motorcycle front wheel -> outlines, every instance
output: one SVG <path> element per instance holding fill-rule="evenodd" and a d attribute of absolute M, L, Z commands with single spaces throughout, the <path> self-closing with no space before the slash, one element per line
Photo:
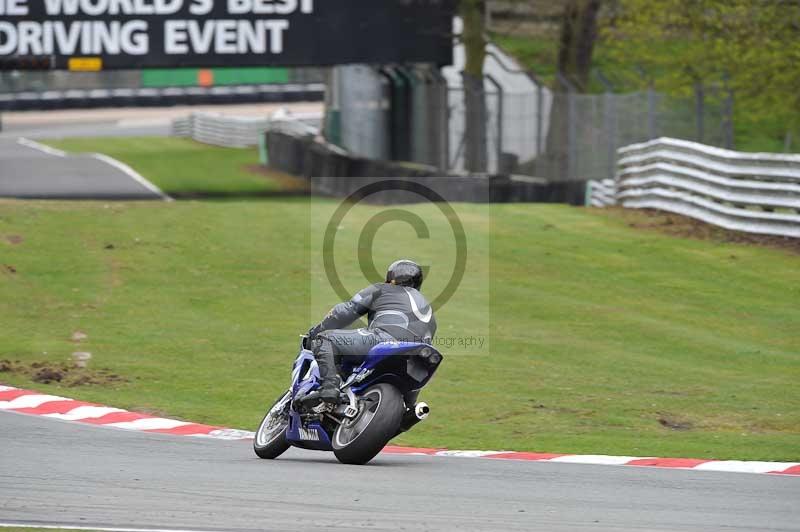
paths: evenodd
<path fill-rule="evenodd" d="M 272 459 L 276 458 L 285 452 L 291 446 L 285 438 L 285 434 L 289 421 L 288 415 L 290 396 L 290 392 L 286 391 L 273 405 L 264 417 L 255 434 L 253 442 L 254 451 L 257 456 L 263 459 Z"/>
<path fill-rule="evenodd" d="M 362 465 L 368 462 L 397 434 L 405 409 L 402 396 L 398 390 L 390 384 L 382 383 L 369 388 L 359 397 L 359 412 L 354 419 L 348 419 L 341 423 L 334 432 L 332 444 L 335 456 L 341 463 Z"/>

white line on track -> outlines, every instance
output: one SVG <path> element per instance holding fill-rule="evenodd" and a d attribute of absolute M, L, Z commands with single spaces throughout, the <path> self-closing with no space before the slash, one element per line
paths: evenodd
<path fill-rule="evenodd" d="M 159 196 L 166 201 L 173 201 L 173 198 L 167 195 L 152 183 L 139 174 L 129 166 L 121 162 L 106 155 L 97 153 L 93 153 L 89 156 L 102 161 L 116 168 L 124 173 L 155 194 Z"/>
<path fill-rule="evenodd" d="M 162 418 L 146 418 L 125 422 L 110 423 L 105 426 L 121 428 L 132 430 L 139 430 L 144 431 L 148 430 L 169 429 L 190 425 L 192 423 L 181 421 Z"/>
<path fill-rule="evenodd" d="M 569 455 L 550 459 L 549 462 L 570 463 L 600 465 L 623 465 L 634 460 L 641 459 L 641 457 L 619 456 L 597 455 Z"/>
<path fill-rule="evenodd" d="M 112 166 L 125 174 L 151 192 L 155 194 L 165 201 L 173 201 L 173 198 L 164 193 L 161 189 L 124 163 L 106 155 L 98 153 L 88 153 L 87 156 L 103 162 Z M 19 144 L 56 157 L 67 157 L 68 153 L 24 137 L 20 137 L 17 141 Z"/>
<path fill-rule="evenodd" d="M 88 526 L 65 524 L 48 524 L 26 523 L 10 523 L 0 522 L 0 528 L 31 528 L 42 529 L 65 530 L 104 531 L 102 532 L 218 532 L 212 529 L 197 530 L 189 529 L 167 528 L 154 528 L 116 527 Z"/>
<path fill-rule="evenodd" d="M 67 153 L 65 152 L 23 137 L 18 139 L 18 144 L 22 145 L 27 147 L 53 156 L 60 157 L 66 157 Z"/>

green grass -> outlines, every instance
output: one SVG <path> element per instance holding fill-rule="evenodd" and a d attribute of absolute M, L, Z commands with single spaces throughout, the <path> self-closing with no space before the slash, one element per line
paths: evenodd
<path fill-rule="evenodd" d="M 552 86 L 555 82 L 557 49 L 558 44 L 556 39 L 550 39 L 532 36 L 528 37 L 522 37 L 515 35 L 506 35 L 499 33 L 493 33 L 492 41 L 514 57 L 527 69 L 531 71 L 544 83 Z"/>
<path fill-rule="evenodd" d="M 523 36 L 496 32 L 491 35 L 492 41 L 518 60 L 522 66 L 537 75 L 541 81 L 550 86 L 554 86 L 556 81 L 558 46 L 558 38 L 550 38 L 537 35 L 529 35 Z M 600 71 L 609 79 L 614 91 L 620 92 L 636 90 L 646 86 L 646 82 L 636 70 L 628 65 L 621 64 L 604 49 L 602 41 L 597 43 L 593 58 L 593 68 Z M 592 76 L 588 92 L 595 93 L 602 93 L 607 89 L 596 76 Z M 662 43 L 665 49 L 673 50 Z"/>
<path fill-rule="evenodd" d="M 166 193 L 174 197 L 210 197 L 257 196 L 275 192 L 279 187 L 276 182 L 246 168 L 258 164 L 258 155 L 256 149 L 245 149 L 214 147 L 183 138 L 127 137 L 123 138 L 78 138 L 47 142 L 54 147 L 72 152 L 92 152 L 100 150 L 108 155 L 130 164 L 134 164 L 137 171 L 156 184 Z M 159 156 L 168 151 L 169 157 Z"/>
<path fill-rule="evenodd" d="M 800 460 L 800 395 L 796 394 L 800 367 L 800 256 L 762 247 L 683 239 L 632 229 L 619 217 L 564 205 L 455 205 L 469 237 L 471 253 L 467 276 L 453 300 L 437 313 L 441 337 L 490 333 L 490 354 L 457 347 L 446 349 L 444 366 L 422 396 L 434 408 L 432 417 L 396 441 L 408 445 L 709 458 Z M 332 200 L 295 198 L 252 201 L 145 203 L 0 201 L 0 359 L 63 362 L 75 351 L 91 351 L 93 368 L 107 368 L 129 379 L 127 383 L 69 388 L 32 383 L 20 375 L 0 373 L 5 383 L 132 409 L 145 409 L 190 420 L 253 429 L 268 405 L 287 384 L 298 336 L 337 299 L 324 284 L 316 252 L 321 227 L 338 205 Z M 431 224 L 431 240 L 421 240 L 405 225 L 393 222 L 380 229 L 374 255 L 379 266 L 402 250 L 433 266 L 426 290 L 437 294 L 449 274 L 447 229 L 435 206 L 419 205 L 408 208 Z M 382 208 L 358 205 L 343 226 L 336 245 L 345 286 L 355 291 L 362 283 L 358 265 L 351 258 L 361 226 Z M 80 345 L 69 339 L 76 329 L 89 335 Z M 172 153 L 166 149 L 152 158 L 168 164 Z M 144 173 L 162 187 L 158 176 Z"/>

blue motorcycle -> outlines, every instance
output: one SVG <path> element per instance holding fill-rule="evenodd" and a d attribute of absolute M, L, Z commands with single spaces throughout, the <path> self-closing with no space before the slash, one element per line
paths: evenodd
<path fill-rule="evenodd" d="M 343 379 L 340 389 L 342 403 L 337 405 L 321 402 L 312 393 L 320 387 L 320 373 L 312 352 L 305 348 L 305 336 L 293 366 L 291 386 L 273 405 L 263 419 L 254 437 L 254 451 L 260 458 L 275 459 L 292 446 L 313 450 L 332 451 L 340 462 L 348 464 L 366 464 L 393 438 L 427 417 L 430 411 L 427 404 L 416 401 L 420 390 L 428 383 L 443 359 L 442 354 L 429 344 L 414 342 L 386 342 L 375 345 L 365 357 L 340 360 L 340 375 Z"/>

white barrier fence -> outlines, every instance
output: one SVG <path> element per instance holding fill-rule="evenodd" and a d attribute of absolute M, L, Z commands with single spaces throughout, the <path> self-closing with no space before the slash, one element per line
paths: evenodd
<path fill-rule="evenodd" d="M 190 116 L 174 120 L 172 124 L 172 132 L 173 136 L 189 137 L 199 142 L 224 147 L 246 147 L 258 145 L 261 132 L 269 130 L 277 130 L 302 134 L 317 134 L 322 124 L 322 113 L 303 113 L 291 114 L 283 110 L 279 110 L 269 117 L 252 117 L 230 116 L 213 113 L 192 113 Z"/>
<path fill-rule="evenodd" d="M 618 150 L 618 169 L 615 183 L 591 182 L 587 203 L 597 206 L 617 204 L 630 208 L 652 208 L 681 214 L 729 229 L 747 232 L 800 238 L 800 155 L 745 153 L 712 147 L 693 142 L 667 138 L 660 138 L 648 142 L 627 146 Z"/>
<path fill-rule="evenodd" d="M 606 179 L 602 180 L 587 181 L 586 206 L 601 207 L 616 205 L 616 182 L 612 179 Z"/>

